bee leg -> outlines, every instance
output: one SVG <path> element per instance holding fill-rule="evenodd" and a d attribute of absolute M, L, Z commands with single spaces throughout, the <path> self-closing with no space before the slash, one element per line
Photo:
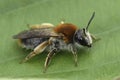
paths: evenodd
<path fill-rule="evenodd" d="M 38 54 L 42 53 L 48 45 L 49 42 L 48 41 L 44 41 L 44 42 L 37 46 L 34 50 L 35 51 L 33 51 L 24 58 L 26 59 L 24 59 L 19 63 L 23 63 L 27 61 Z"/>
<path fill-rule="evenodd" d="M 101 40 L 101 38 L 95 38 L 97 37 L 92 34 L 91 35 L 91 36 L 91 37 L 94 41 L 95 42 Z"/>
<path fill-rule="evenodd" d="M 51 44 L 50 47 L 50 51 L 47 56 L 45 62 L 44 67 L 44 71 L 43 72 L 45 73 L 49 64 L 50 64 L 52 58 L 55 54 L 56 53 L 60 50 L 60 44 L 59 40 L 55 39 L 56 38 L 51 38 L 49 42 Z"/>
<path fill-rule="evenodd" d="M 78 54 L 74 51 L 71 53 L 73 53 L 75 64 L 75 66 L 78 66 L 77 55 Z"/>
<path fill-rule="evenodd" d="M 55 54 L 57 51 L 58 50 L 54 49 L 50 51 L 47 56 L 45 62 L 44 67 L 44 71 L 43 72 L 45 73 L 49 64 L 50 64 L 52 58 Z"/>
<path fill-rule="evenodd" d="M 73 46 L 72 44 L 70 49 L 72 53 L 74 58 L 75 66 L 78 66 L 77 54 L 77 50 L 74 45 Z"/>
<path fill-rule="evenodd" d="M 37 24 L 33 25 L 27 24 L 27 27 L 30 29 L 36 29 L 40 28 L 41 25 Z"/>

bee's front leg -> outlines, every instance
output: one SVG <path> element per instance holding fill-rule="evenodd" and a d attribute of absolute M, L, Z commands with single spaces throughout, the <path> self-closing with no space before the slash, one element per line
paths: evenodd
<path fill-rule="evenodd" d="M 77 50 L 75 46 L 74 45 L 70 45 L 70 49 L 72 53 L 74 58 L 75 66 L 78 66 L 78 62 L 77 55 Z"/>
<path fill-rule="evenodd" d="M 101 38 L 98 38 L 92 34 L 91 33 L 91 37 L 94 41 L 95 42 L 101 40 Z"/>

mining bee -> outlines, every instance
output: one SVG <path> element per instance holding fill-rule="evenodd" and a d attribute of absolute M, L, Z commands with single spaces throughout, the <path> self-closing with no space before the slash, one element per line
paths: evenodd
<path fill-rule="evenodd" d="M 38 25 L 34 25 L 30 26 L 29 24 L 30 29 L 28 30 L 23 31 L 19 33 L 18 34 L 13 36 L 14 39 L 18 39 L 19 44 L 24 48 L 30 49 L 33 51 L 25 57 L 26 58 L 22 60 L 21 63 L 23 63 L 27 61 L 33 57 L 41 53 L 45 50 L 46 50 L 50 52 L 48 53 L 44 64 L 44 72 L 45 72 L 47 68 L 50 63 L 51 59 L 55 54 L 61 50 L 66 49 L 72 52 L 72 53 L 74 57 L 75 64 L 77 67 L 77 52 L 76 45 L 80 45 L 90 47 L 88 48 L 92 47 L 93 39 L 96 40 L 96 38 L 92 35 L 90 34 L 88 29 L 90 24 L 93 19 L 95 15 L 95 11 L 92 15 L 92 16 L 89 21 L 86 27 L 82 29 L 77 29 L 79 28 L 75 25 L 70 23 L 65 23 L 63 20 L 59 25 L 55 26 L 54 25 L 49 23 L 45 23 Z"/>

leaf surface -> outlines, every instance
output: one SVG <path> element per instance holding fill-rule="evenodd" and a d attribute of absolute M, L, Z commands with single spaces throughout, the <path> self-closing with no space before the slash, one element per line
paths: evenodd
<path fill-rule="evenodd" d="M 14 79 L 23 78 L 28 78 L 49 79 L 57 79 L 86 80 L 112 80 L 120 77 L 120 21 L 120 9 L 119 11 L 120 0 L 88 0 L 90 1 L 84 0 L 32 0 L 0 0 L 0 47 L 1 45 L 0 52 L 0 77 L 3 78 L 16 78 Z M 20 62 L 30 51 L 21 48 L 17 45 L 15 40 L 12 39 L 12 36 L 23 30 L 27 30 L 27 24 L 38 24 L 46 22 L 52 23 L 56 25 L 59 24 L 62 19 L 65 19 L 66 22 L 72 23 L 76 25 L 81 28 L 85 26 L 86 26 L 87 23 L 90 17 L 95 10 L 96 13 L 95 17 L 90 26 L 90 32 L 94 34 L 98 37 L 102 39 L 101 40 L 95 43 L 92 48 L 88 49 L 89 48 L 83 48 L 79 49 L 78 54 L 78 67 L 74 66 L 73 56 L 71 53 L 66 51 L 62 51 L 55 56 L 52 61 L 47 71 L 47 73 L 43 74 L 43 68 L 44 62 L 47 54 L 45 51 L 44 53 L 33 58 L 29 61 L 28 62 L 23 64 L 19 64 L 19 60 Z"/>

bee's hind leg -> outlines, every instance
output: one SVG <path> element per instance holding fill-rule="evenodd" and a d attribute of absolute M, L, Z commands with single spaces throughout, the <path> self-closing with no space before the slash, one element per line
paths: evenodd
<path fill-rule="evenodd" d="M 30 29 L 38 29 L 42 26 L 39 24 L 32 25 L 28 24 L 27 24 L 27 27 Z"/>
<path fill-rule="evenodd" d="M 33 51 L 24 58 L 26 59 L 24 59 L 19 63 L 23 63 L 27 61 L 38 54 L 42 53 L 48 45 L 49 42 L 48 41 L 44 41 L 44 42 L 37 46 L 34 50 L 35 51 Z"/>

